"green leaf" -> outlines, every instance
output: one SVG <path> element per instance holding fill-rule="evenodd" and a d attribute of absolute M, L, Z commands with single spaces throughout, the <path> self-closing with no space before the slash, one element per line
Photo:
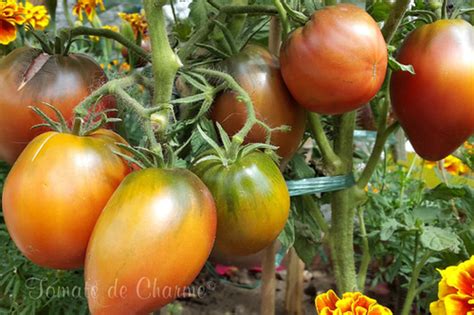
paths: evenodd
<path fill-rule="evenodd" d="M 368 12 L 377 22 L 381 21 L 385 21 L 389 15 L 392 6 L 389 1 L 384 1 L 380 2 L 375 2 L 368 8 Z"/>
<path fill-rule="evenodd" d="M 404 225 L 402 225 L 396 220 L 392 218 L 388 218 L 387 220 L 382 223 L 381 228 L 380 234 L 380 238 L 382 241 L 386 241 L 390 239 L 393 234 L 397 229 L 402 227 Z"/>
<path fill-rule="evenodd" d="M 426 206 L 428 207 L 418 207 L 413 209 L 413 215 L 416 219 L 420 220 L 425 223 L 430 223 L 436 220 L 441 210 L 440 208 Z"/>
<path fill-rule="evenodd" d="M 306 264 L 310 264 L 320 248 L 321 236 L 320 228 L 312 214 L 308 209 L 311 209 L 306 204 L 303 197 L 299 197 L 297 198 L 292 198 L 292 205 L 295 217 L 294 227 L 295 229 L 295 236 L 294 247 L 298 255 Z"/>
<path fill-rule="evenodd" d="M 450 231 L 449 230 L 431 226 L 425 226 L 422 233 L 420 237 L 420 241 L 423 247 L 430 249 L 434 251 L 443 251 L 448 250 L 455 253 L 458 253 L 461 245 L 460 241 L 457 235 Z"/>
<path fill-rule="evenodd" d="M 412 65 L 405 65 L 398 62 L 393 56 L 389 55 L 388 62 L 390 68 L 394 71 L 405 71 L 410 73 L 413 75 L 415 75 L 415 71 Z"/>
<path fill-rule="evenodd" d="M 315 176 L 315 170 L 310 167 L 306 161 L 304 156 L 301 154 L 295 154 L 291 161 L 290 162 L 291 169 L 294 174 L 296 178 L 300 179 L 307 178 L 311 178 Z"/>
<path fill-rule="evenodd" d="M 278 237 L 278 239 L 281 243 L 283 247 L 288 248 L 292 248 L 295 241 L 296 234 L 295 236 L 295 227 L 294 222 L 295 220 L 294 213 L 291 209 L 289 217 L 283 230 Z"/>
<path fill-rule="evenodd" d="M 207 1 L 205 0 L 193 0 L 189 6 L 190 12 L 189 16 L 191 20 L 196 27 L 200 27 L 203 23 L 207 23 L 208 21 L 208 14 Z"/>

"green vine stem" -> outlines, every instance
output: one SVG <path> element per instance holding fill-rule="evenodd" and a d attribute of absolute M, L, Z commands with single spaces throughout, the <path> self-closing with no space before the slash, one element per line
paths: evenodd
<path fill-rule="evenodd" d="M 161 105 L 169 105 L 171 98 L 175 78 L 178 70 L 182 65 L 179 59 L 170 46 L 165 21 L 165 16 L 163 10 L 163 6 L 168 2 L 165 0 L 144 0 L 144 4 L 145 12 L 149 27 L 149 31 L 151 43 L 153 73 L 155 82 L 155 91 L 152 106 Z"/>
<path fill-rule="evenodd" d="M 63 3 L 63 9 L 67 23 L 68 23 L 69 27 L 73 27 L 74 24 L 70 13 L 69 11 L 68 4 L 67 0 L 63 0 L 62 5 Z"/>
<path fill-rule="evenodd" d="M 273 6 L 265 5 L 259 5 L 243 6 L 239 5 L 241 6 L 225 6 L 220 8 L 219 10 L 221 13 L 228 14 L 243 14 L 268 15 L 277 15 L 279 11 Z"/>
<path fill-rule="evenodd" d="M 279 16 L 282 26 L 282 34 L 283 40 L 286 40 L 287 36 L 291 29 L 290 26 L 288 19 L 287 13 L 280 0 L 273 0 L 274 5 L 276 8 L 278 12 Z"/>
<path fill-rule="evenodd" d="M 363 292 L 365 287 L 366 278 L 369 265 L 371 259 L 370 248 L 367 234 L 366 229 L 364 217 L 364 209 L 361 207 L 359 207 L 357 212 L 359 221 L 360 231 L 360 235 L 362 239 L 362 257 L 359 269 L 358 276 L 358 286 L 361 292 Z"/>
<path fill-rule="evenodd" d="M 417 293 L 418 281 L 419 276 L 426 263 L 433 253 L 427 252 L 417 264 L 416 255 L 414 258 L 414 266 L 410 280 L 407 293 L 401 313 L 401 315 L 409 315 L 411 312 L 412 305 Z"/>
<path fill-rule="evenodd" d="M 150 55 L 142 48 L 132 41 L 126 38 L 119 33 L 111 30 L 105 29 L 100 29 L 81 26 L 79 27 L 69 28 L 65 28 L 61 29 L 60 33 L 62 38 L 77 37 L 75 36 L 87 35 L 98 36 L 107 38 L 112 39 L 118 42 L 129 49 L 133 51 L 138 55 L 146 60 L 150 61 Z"/>
<path fill-rule="evenodd" d="M 129 76 L 123 78 L 112 80 L 106 83 L 97 89 L 93 92 L 76 106 L 74 110 L 76 115 L 84 117 L 88 114 L 88 110 L 103 96 L 109 94 L 118 87 L 122 88 L 126 88 L 138 82 L 137 79 L 138 74 L 137 75 Z"/>
<path fill-rule="evenodd" d="M 382 29 L 382 33 L 384 37 L 387 44 L 391 44 L 390 43 L 404 16 L 410 5 L 411 0 L 397 0 L 394 6 L 391 11 L 389 16 L 385 22 Z"/>
<path fill-rule="evenodd" d="M 240 145 L 244 140 L 247 135 L 255 124 L 257 123 L 257 119 L 256 115 L 251 98 L 248 94 L 235 80 L 231 75 L 219 71 L 213 70 L 200 68 L 195 70 L 196 71 L 209 76 L 215 77 L 226 82 L 231 89 L 238 93 L 240 100 L 245 104 L 247 112 L 247 119 L 244 125 L 238 133 L 233 136 L 232 140 Z M 271 128 L 267 126 L 269 128 L 266 130 L 271 130 Z"/>
<path fill-rule="evenodd" d="M 333 175 L 339 175 L 343 174 L 340 171 L 342 166 L 342 162 L 338 156 L 335 153 L 331 145 L 323 128 L 320 115 L 315 113 L 308 113 L 308 124 L 310 128 L 310 131 L 318 146 L 322 155 L 328 174 Z"/>
<path fill-rule="evenodd" d="M 338 289 L 342 293 L 352 291 L 357 291 L 357 280 L 355 268 L 355 263 L 353 243 L 354 223 L 355 209 L 352 202 L 352 197 L 351 188 L 331 193 L 331 203 L 332 215 L 329 244 L 330 244 L 334 272 Z M 334 145 L 335 154 L 341 159 L 341 172 L 346 173 L 352 172 L 353 162 L 353 135 L 355 127 L 356 112 L 352 111 L 344 114 L 338 117 L 338 127 L 339 132 L 336 138 Z"/>
<path fill-rule="evenodd" d="M 441 14 L 441 18 L 443 19 L 447 19 L 448 17 L 448 0 L 443 0 L 442 5 Z"/>

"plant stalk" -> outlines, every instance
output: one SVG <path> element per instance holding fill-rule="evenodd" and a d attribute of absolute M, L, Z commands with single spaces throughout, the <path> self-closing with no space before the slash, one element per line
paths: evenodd
<path fill-rule="evenodd" d="M 355 268 L 355 263 L 353 243 L 354 222 L 355 210 L 352 201 L 352 189 L 346 189 L 331 193 L 332 222 L 330 232 L 330 242 L 331 254 L 336 282 L 339 293 L 357 291 L 357 278 Z M 355 121 L 356 113 L 353 111 L 339 116 L 339 132 L 334 144 L 335 152 L 342 161 L 341 171 L 345 173 L 352 173 L 353 161 L 353 135 L 355 127 Z"/>
<path fill-rule="evenodd" d="M 410 6 L 411 0 L 397 0 L 382 28 L 382 33 L 384 37 L 387 44 L 389 44 L 393 38 L 406 12 Z"/>
<path fill-rule="evenodd" d="M 320 115 L 315 113 L 308 113 L 308 122 L 312 136 L 315 140 L 319 148 L 323 158 L 328 174 L 333 175 L 341 175 L 342 162 L 340 158 L 336 155 L 325 133 L 321 120 Z"/>
<path fill-rule="evenodd" d="M 358 216 L 359 220 L 360 230 L 362 241 L 362 258 L 358 274 L 358 285 L 360 292 L 364 292 L 367 273 L 368 267 L 371 259 L 370 248 L 367 235 L 364 217 L 364 210 L 361 206 L 358 209 Z"/>
<path fill-rule="evenodd" d="M 411 278 L 410 280 L 406 298 L 402 309 L 401 315 L 409 315 L 412 307 L 413 302 L 416 296 L 418 284 L 418 279 L 421 272 L 427 261 L 431 256 L 431 252 L 427 252 L 423 257 L 416 265 L 412 272 Z"/>

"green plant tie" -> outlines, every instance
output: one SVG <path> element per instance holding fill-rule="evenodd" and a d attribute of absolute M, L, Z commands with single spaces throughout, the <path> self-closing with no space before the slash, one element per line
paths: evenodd
<path fill-rule="evenodd" d="M 297 196 L 317 193 L 324 192 L 328 192 L 340 190 L 348 188 L 354 185 L 355 181 L 354 177 L 352 173 L 345 175 L 323 177 L 309 178 L 297 180 L 292 180 L 286 181 L 290 196 Z"/>

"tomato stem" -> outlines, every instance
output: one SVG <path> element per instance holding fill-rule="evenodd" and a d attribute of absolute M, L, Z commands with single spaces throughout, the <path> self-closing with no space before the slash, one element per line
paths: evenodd
<path fill-rule="evenodd" d="M 103 37 L 115 40 L 124 46 L 133 51 L 142 58 L 148 61 L 152 60 L 151 59 L 150 55 L 143 49 L 134 42 L 128 39 L 119 33 L 111 30 L 105 29 L 92 28 L 88 27 L 80 26 L 81 27 L 68 28 L 64 28 L 59 32 L 62 38 L 74 37 L 84 35 L 89 35 Z"/>
<path fill-rule="evenodd" d="M 382 33 L 384 37 L 387 44 L 391 44 L 390 43 L 394 36 L 404 16 L 406 11 L 409 9 L 411 1 L 409 0 L 397 0 L 394 5 L 382 29 Z"/>
<path fill-rule="evenodd" d="M 328 174 L 333 175 L 341 175 L 342 173 L 340 170 L 342 166 L 342 162 L 340 158 L 336 155 L 328 139 L 323 127 L 321 120 L 320 115 L 316 113 L 308 113 L 308 123 L 312 136 L 315 140 L 319 148 L 323 158 Z"/>
<path fill-rule="evenodd" d="M 278 12 L 280 21 L 281 21 L 282 29 L 283 31 L 281 32 L 283 40 L 283 41 L 286 40 L 287 36 L 291 29 L 288 19 L 287 13 L 280 0 L 273 0 L 274 5 L 276 8 Z"/>
<path fill-rule="evenodd" d="M 74 135 L 81 135 L 81 132 L 83 121 L 81 117 L 75 117 L 73 127 L 71 130 L 71 133 Z"/>
<path fill-rule="evenodd" d="M 329 244 L 330 244 L 336 282 L 338 289 L 341 293 L 357 290 L 357 280 L 355 268 L 355 255 L 353 245 L 354 222 L 355 210 L 352 200 L 352 192 L 351 188 L 331 193 L 331 203 L 332 215 Z M 355 127 L 355 123 L 356 113 L 354 111 L 338 116 L 338 127 L 339 132 L 335 140 L 334 145 L 335 154 L 338 156 L 342 163 L 340 171 L 344 173 L 348 173 L 352 172 L 353 162 L 353 135 Z"/>

